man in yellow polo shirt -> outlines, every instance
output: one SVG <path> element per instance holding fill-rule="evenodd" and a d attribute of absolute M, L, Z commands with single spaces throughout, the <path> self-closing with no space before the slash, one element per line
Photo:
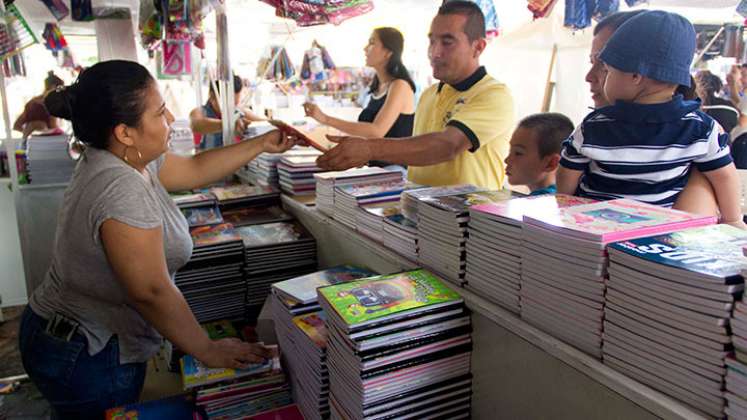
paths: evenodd
<path fill-rule="evenodd" d="M 414 137 L 402 139 L 365 139 L 353 137 L 331 137 L 338 145 L 319 158 L 316 164 L 325 170 L 341 170 L 364 165 L 371 160 L 381 160 L 409 166 L 408 179 L 416 183 L 436 186 L 468 183 L 492 189 L 502 188 L 505 174 L 504 160 L 507 155 L 514 114 L 512 97 L 507 87 L 490 77 L 479 63 L 479 58 L 486 46 L 484 17 L 478 6 L 468 1 L 450 1 L 441 7 L 431 25 L 429 53 L 433 74 L 441 83 L 430 87 L 422 94 L 416 111 Z"/>

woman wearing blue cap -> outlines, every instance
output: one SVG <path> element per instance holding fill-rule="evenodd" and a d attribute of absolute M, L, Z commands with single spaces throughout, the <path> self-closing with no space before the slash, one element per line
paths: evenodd
<path fill-rule="evenodd" d="M 611 105 L 596 110 L 587 116 L 565 145 L 558 174 L 558 192 L 600 199 L 629 198 L 664 206 L 672 206 L 687 183 L 691 169 L 695 167 L 705 174 L 714 190 L 723 222 L 744 227 L 739 202 L 739 185 L 738 176 L 729 154 L 728 138 L 712 118 L 700 111 L 698 102 L 684 101 L 680 95 L 674 95 L 678 85 L 691 86 L 689 69 L 695 50 L 695 32 L 691 23 L 681 16 L 661 11 L 649 11 L 630 19 L 615 32 L 598 57 L 608 69 L 603 92 Z"/>

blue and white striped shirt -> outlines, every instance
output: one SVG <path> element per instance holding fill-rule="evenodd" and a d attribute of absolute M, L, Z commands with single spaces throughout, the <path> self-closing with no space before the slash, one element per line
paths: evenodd
<path fill-rule="evenodd" d="M 672 101 L 661 104 L 646 105 L 623 102 L 596 110 L 588 115 L 582 123 L 564 143 L 560 162 L 563 167 L 573 170 L 583 171 L 576 194 L 580 196 L 603 200 L 618 198 L 629 198 L 657 205 L 672 206 L 688 180 L 690 170 L 693 165 L 703 172 L 719 169 L 732 162 L 729 150 L 728 137 L 712 118 L 699 110 L 700 101 L 685 101 L 678 95 Z"/>

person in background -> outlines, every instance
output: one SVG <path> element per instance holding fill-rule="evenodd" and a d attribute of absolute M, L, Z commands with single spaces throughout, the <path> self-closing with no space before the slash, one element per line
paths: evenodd
<path fill-rule="evenodd" d="M 730 133 L 738 124 L 740 113 L 731 101 L 718 97 L 723 88 L 723 84 L 720 78 L 707 70 L 702 70 L 696 74 L 695 79 L 697 87 L 696 92 L 702 103 L 702 110 L 716 120 L 727 133 Z"/>
<path fill-rule="evenodd" d="M 158 352 L 163 337 L 210 368 L 238 368 L 265 359 L 271 354 L 264 346 L 228 339 L 212 341 L 198 323 L 174 281 L 174 273 L 190 259 L 193 245 L 186 220 L 167 192 L 200 188 L 226 177 L 263 152 L 280 153 L 291 148 L 297 142 L 275 130 L 249 140 L 186 157 L 168 153 L 168 134 L 174 118 L 166 107 L 157 84 L 146 68 L 135 62 L 117 60 L 100 62 L 82 72 L 75 84 L 48 94 L 45 102 L 52 115 L 71 120 L 75 137 L 86 146 L 66 192 L 59 216 L 52 261 L 42 284 L 35 290 L 23 314 L 19 334 L 19 347 L 25 371 L 54 409 L 55 419 L 102 419 L 105 409 L 137 402 L 144 383 L 147 361 Z"/>
<path fill-rule="evenodd" d="M 599 55 L 609 40 L 618 29 L 629 20 L 645 12 L 645 10 L 634 10 L 614 13 L 603 19 L 594 27 L 592 44 L 590 54 L 590 60 L 591 66 L 585 79 L 589 85 L 595 110 L 612 104 L 604 94 L 604 88 L 607 75 L 607 70 L 604 65 L 599 59 Z M 697 168 L 692 167 L 687 184 L 672 208 L 697 214 L 710 215 L 718 215 L 718 205 L 716 201 L 715 194 L 709 182 Z M 680 94 L 684 86 L 680 85 Z M 688 87 L 687 91 L 692 91 Z M 737 73 L 739 78 L 739 69 Z"/>
<path fill-rule="evenodd" d="M 438 186 L 467 183 L 491 189 L 502 189 L 505 176 L 504 160 L 508 153 L 509 140 L 514 122 L 513 100 L 508 88 L 488 75 L 484 67 L 480 65 L 480 57 L 487 46 L 484 15 L 474 2 L 455 0 L 442 5 L 432 22 L 429 37 L 429 56 L 434 77 L 442 82 L 428 88 L 421 96 L 416 111 L 413 137 L 396 140 L 329 136 L 337 145 L 318 158 L 317 163 L 324 170 L 342 170 L 363 165 L 372 160 L 380 160 L 408 166 L 408 179 L 416 184 Z"/>
<path fill-rule="evenodd" d="M 376 74 L 370 86 L 370 100 L 358 117 L 358 122 L 351 122 L 332 117 L 326 114 L 314 103 L 305 103 L 304 108 L 306 115 L 323 124 L 337 129 L 349 135 L 370 138 L 402 138 L 412 136 L 414 119 L 415 101 L 414 96 L 416 87 L 407 69 L 402 62 L 402 56 L 404 41 L 402 34 L 394 28 L 382 27 L 374 30 L 365 49 L 366 66 L 374 68 Z M 373 161 L 368 165 L 379 166 L 388 166 L 389 162 Z"/>
<path fill-rule="evenodd" d="M 570 136 L 574 129 L 574 125 L 569 118 L 562 114 L 556 113 L 541 113 L 528 116 L 521 121 L 511 137 L 508 157 L 505 160 L 507 181 L 513 186 L 525 185 L 530 189 L 530 195 L 552 194 L 556 192 L 556 173 L 560 159 L 560 153 L 563 142 Z"/>
<path fill-rule="evenodd" d="M 222 131 L 222 119 L 219 100 L 219 89 L 217 84 L 210 84 L 209 97 L 206 104 L 191 111 L 189 115 L 191 128 L 194 133 L 200 149 L 204 150 L 222 146 L 229 143 L 224 142 Z M 251 122 L 264 120 L 256 115 L 249 109 L 243 108 L 235 110 L 239 115 L 234 126 L 235 133 L 241 135 Z M 234 106 L 239 106 L 243 87 L 243 82 L 239 76 L 233 75 Z"/>
<path fill-rule="evenodd" d="M 588 115 L 564 145 L 558 177 L 558 193 L 574 194 L 597 199 L 630 198 L 662 206 L 672 206 L 688 180 L 691 167 L 696 166 L 704 173 L 715 193 L 723 223 L 745 228 L 739 204 L 739 180 L 729 152 L 728 138 L 713 119 L 699 110 L 699 102 L 684 101 L 680 95 L 672 96 L 679 85 L 690 85 L 689 69 L 695 50 L 695 31 L 691 23 L 681 16 L 661 11 L 648 11 L 629 20 L 614 33 L 599 56 L 607 70 L 604 92 L 608 100 L 615 104 L 597 110 Z M 652 47 L 647 50 L 634 48 L 645 42 Z"/>
<path fill-rule="evenodd" d="M 13 129 L 21 133 L 24 140 L 34 133 L 45 135 L 53 135 L 62 134 L 62 130 L 59 127 L 57 119 L 48 112 L 44 104 L 44 99 L 46 95 L 60 86 L 64 85 L 63 80 L 55 75 L 53 71 L 49 71 L 47 77 L 44 81 L 44 93 L 31 99 L 26 104 L 23 111 L 14 122 Z"/>

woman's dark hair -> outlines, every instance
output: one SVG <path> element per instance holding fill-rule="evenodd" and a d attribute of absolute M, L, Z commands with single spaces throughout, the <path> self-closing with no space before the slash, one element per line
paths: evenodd
<path fill-rule="evenodd" d="M 680 85 L 679 84 L 674 94 L 682 95 L 684 100 L 694 100 L 698 98 L 697 89 L 698 84 L 693 76 L 690 76 L 690 86 Z"/>
<path fill-rule="evenodd" d="M 64 86 L 64 82 L 62 79 L 55 75 L 53 71 L 49 71 L 47 78 L 44 79 L 45 92 L 52 90 L 60 86 Z"/>
<path fill-rule="evenodd" d="M 383 47 L 390 51 L 391 55 L 386 67 L 388 74 L 392 76 L 394 80 L 401 79 L 408 83 L 415 93 L 416 86 L 407 69 L 402 62 L 402 56 L 404 45 L 404 40 L 402 35 L 397 29 L 389 27 L 375 28 L 374 32 L 382 43 Z M 371 93 L 375 93 L 379 90 L 380 82 L 377 74 L 374 78 L 370 88 Z"/>
<path fill-rule="evenodd" d="M 234 94 L 238 94 L 242 90 L 243 86 L 243 81 L 239 76 L 234 74 L 233 77 L 233 86 Z M 220 93 L 220 86 L 217 82 L 216 84 L 210 83 L 210 93 L 217 97 L 217 94 Z"/>
<path fill-rule="evenodd" d="M 135 62 L 119 60 L 112 60 L 98 63 L 82 72 L 75 83 L 65 88 L 53 91 L 46 96 L 45 105 L 51 115 L 71 121 L 75 137 L 86 145 L 104 150 L 108 145 L 110 136 L 117 125 L 122 124 L 132 127 L 138 127 L 145 109 L 145 99 L 147 91 L 155 81 L 146 68 Z"/>
<path fill-rule="evenodd" d="M 702 70 L 697 73 L 695 77 L 697 88 L 696 87 L 697 95 L 701 100 L 704 106 L 708 106 L 713 104 L 717 94 L 722 90 L 723 84 L 720 78 L 707 70 Z"/>

